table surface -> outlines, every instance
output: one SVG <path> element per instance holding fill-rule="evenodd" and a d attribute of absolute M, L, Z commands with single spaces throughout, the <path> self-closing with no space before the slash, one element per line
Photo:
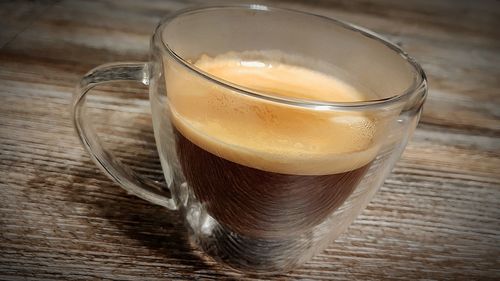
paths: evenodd
<path fill-rule="evenodd" d="M 202 262 L 187 244 L 184 229 L 179 215 L 129 195 L 98 170 L 80 144 L 73 130 L 69 109 L 73 89 L 80 77 L 89 69 L 102 63 L 129 60 L 146 60 L 150 36 L 159 19 L 171 11 L 206 1 L 136 1 L 132 0 L 70 1 L 49 1 L 0 1 L 0 279 L 71 280 L 107 279 L 117 280 L 226 279 L 254 280 L 258 277 L 239 275 L 210 262 Z M 306 265 L 285 275 L 265 278 L 275 280 L 406 279 L 500 280 L 500 1 L 296 1 L 290 0 L 272 3 L 338 18 L 372 29 L 400 45 L 421 63 L 429 78 L 430 90 L 421 121 L 401 160 L 369 206 L 337 241 Z M 126 82 L 119 86 L 100 87 L 90 101 L 93 121 L 114 153 L 137 171 L 153 178 L 162 179 L 161 169 L 155 148 L 146 88 Z"/>

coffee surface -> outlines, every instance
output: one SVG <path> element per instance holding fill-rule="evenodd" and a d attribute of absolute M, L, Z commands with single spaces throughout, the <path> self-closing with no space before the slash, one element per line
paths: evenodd
<path fill-rule="evenodd" d="M 375 138 L 376 122 L 366 114 L 323 110 L 316 110 L 272 102 L 242 94 L 225 87 L 200 80 L 186 80 L 170 86 L 169 95 L 174 124 L 181 133 L 195 144 L 216 155 L 239 164 L 266 171 L 286 174 L 319 175 L 341 173 L 364 166 L 374 158 L 377 148 Z M 193 63 L 196 67 L 218 79 L 237 85 L 241 88 L 271 96 L 331 102 L 354 102 L 370 99 L 352 86 L 332 76 L 310 69 L 287 63 L 284 54 L 260 52 L 244 52 L 242 53 L 229 53 L 213 57 L 203 55 Z"/>
<path fill-rule="evenodd" d="M 376 123 L 373 117 L 364 114 L 294 106 L 269 101 L 251 96 L 181 69 L 172 68 L 167 71 L 167 92 L 170 104 L 177 157 L 187 184 L 195 197 L 214 219 L 227 229 L 245 236 L 269 239 L 282 239 L 299 235 L 321 223 L 348 199 L 366 174 L 377 151 L 376 138 Z M 202 56 L 193 65 L 216 79 L 236 85 L 240 88 L 270 96 L 325 101 L 347 102 L 367 99 L 360 91 L 336 78 L 310 69 L 289 63 L 283 54 L 260 52 L 230 53 L 214 57 Z"/>

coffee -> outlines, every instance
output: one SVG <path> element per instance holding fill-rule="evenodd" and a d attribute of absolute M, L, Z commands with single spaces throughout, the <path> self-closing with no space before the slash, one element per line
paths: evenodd
<path fill-rule="evenodd" d="M 298 234 L 322 222 L 345 201 L 361 181 L 377 151 L 377 121 L 365 114 L 334 112 L 278 103 L 242 93 L 224 86 L 199 84 L 177 78 L 175 84 L 167 85 L 178 158 L 188 185 L 198 200 L 217 221 L 234 232 L 253 237 L 273 237 Z M 273 98 L 289 98 L 307 100 L 341 102 L 363 101 L 369 98 L 366 94 L 339 79 L 312 69 L 289 63 L 287 56 L 273 52 L 246 52 L 225 54 L 214 57 L 203 56 L 194 62 L 194 66 L 219 79 L 255 93 L 262 93 Z"/>

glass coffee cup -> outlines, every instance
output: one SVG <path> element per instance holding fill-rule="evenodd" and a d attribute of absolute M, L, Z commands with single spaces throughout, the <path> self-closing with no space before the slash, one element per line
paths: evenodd
<path fill-rule="evenodd" d="M 194 8 L 177 12 L 161 20 L 152 38 L 149 62 L 138 63 L 126 62 L 103 65 L 92 70 L 83 77 L 73 99 L 74 124 L 83 144 L 99 167 L 126 190 L 148 201 L 182 213 L 192 244 L 202 249 L 205 255 L 242 272 L 257 273 L 275 273 L 287 271 L 307 261 L 341 234 L 370 201 L 400 156 L 418 122 L 427 91 L 425 74 L 416 62 L 396 46 L 370 31 L 333 19 L 301 12 L 258 5 L 241 5 Z M 154 133 L 165 178 L 166 186 L 136 174 L 105 150 L 84 115 L 85 94 L 98 84 L 126 80 L 136 81 L 149 86 Z"/>

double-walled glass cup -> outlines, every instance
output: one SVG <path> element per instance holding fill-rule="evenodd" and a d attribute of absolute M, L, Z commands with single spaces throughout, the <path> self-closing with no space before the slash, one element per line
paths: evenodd
<path fill-rule="evenodd" d="M 161 21 L 153 35 L 149 62 L 138 63 L 124 62 L 99 66 L 85 75 L 76 91 L 73 104 L 74 124 L 80 138 L 93 159 L 102 170 L 126 190 L 148 201 L 182 213 L 192 243 L 203 250 L 207 256 L 243 272 L 272 273 L 287 271 L 307 261 L 341 234 L 370 201 L 400 156 L 418 121 L 427 90 L 425 75 L 419 65 L 399 48 L 370 31 L 333 19 L 301 12 L 258 5 L 208 7 L 184 10 L 170 15 Z M 83 114 L 86 93 L 95 85 L 131 79 L 149 86 L 155 138 L 166 182 L 165 186 L 137 175 L 106 151 Z M 233 52 L 255 54 L 263 51 L 287 54 L 290 63 L 318 71 L 357 85 L 374 97 L 366 101 L 338 103 L 285 97 L 252 90 L 215 77 L 191 63 L 204 54 L 212 56 Z M 191 118 L 200 124 L 210 122 L 233 134 L 245 134 L 240 140 L 260 134 L 258 121 L 262 108 L 273 113 L 273 130 L 300 132 L 301 142 L 307 141 L 307 135 L 319 122 L 338 133 L 333 142 L 340 147 L 358 142 L 350 135 L 359 122 L 370 127 L 370 143 L 360 151 L 340 151 L 317 158 L 288 157 L 287 151 L 292 145 L 295 153 L 302 148 L 294 143 L 287 143 L 263 156 L 241 143 L 226 143 L 215 134 L 208 136 L 197 127 L 183 121 L 187 108 Z M 223 106 L 228 112 L 223 118 L 210 114 L 216 98 L 229 101 Z M 205 94 L 204 99 L 189 103 L 184 97 Z M 231 121 L 238 113 L 237 120 L 249 120 L 238 125 L 237 131 Z M 305 118 L 310 122 L 296 122 Z M 355 167 L 349 164 L 354 162 L 360 164 Z"/>

